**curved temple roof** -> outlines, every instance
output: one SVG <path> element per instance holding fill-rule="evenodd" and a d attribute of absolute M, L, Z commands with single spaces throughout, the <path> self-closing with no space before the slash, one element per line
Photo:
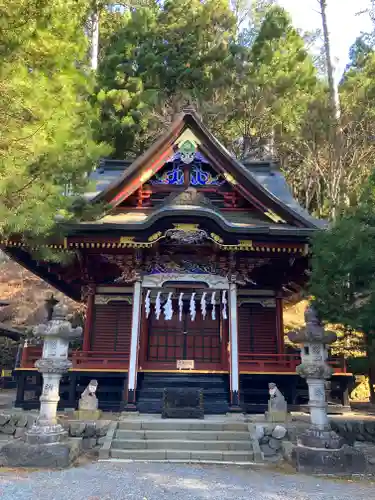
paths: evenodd
<path fill-rule="evenodd" d="M 152 170 L 152 174 L 156 173 L 163 165 L 168 153 L 185 130 L 189 129 L 198 137 L 202 148 L 206 148 L 206 153 L 212 157 L 212 163 L 217 162 L 221 169 L 229 172 L 238 182 L 236 188 L 255 196 L 261 202 L 265 214 L 267 209 L 290 220 L 295 220 L 297 224 L 291 224 L 296 228 L 305 228 L 316 229 L 325 227 L 325 222 L 311 216 L 293 197 L 285 178 L 273 161 L 255 161 L 242 163 L 235 159 L 226 149 L 206 128 L 194 112 L 190 110 L 181 114 L 172 124 L 169 130 L 162 135 L 145 153 L 133 162 L 118 160 L 102 160 L 99 166 L 90 176 L 92 189 L 85 195 L 88 199 L 108 202 L 113 207 L 122 201 L 140 186 L 145 175 Z M 152 216 L 126 219 L 108 215 L 99 221 L 103 223 L 141 224 Z M 235 221 L 226 218 L 228 223 L 234 227 L 243 226 L 244 221 L 239 220 Z M 249 226 L 262 226 L 261 221 L 249 220 L 249 216 L 247 221 Z M 156 158 L 160 159 L 158 165 L 154 168 Z M 167 207 L 175 208 L 172 201 Z M 291 226 L 287 222 L 284 227 Z M 183 208 L 179 203 L 179 210 Z M 270 220 L 267 225 L 272 225 Z"/>

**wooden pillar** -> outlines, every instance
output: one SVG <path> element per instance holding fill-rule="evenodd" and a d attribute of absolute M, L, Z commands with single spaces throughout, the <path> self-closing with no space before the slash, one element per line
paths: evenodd
<path fill-rule="evenodd" d="M 277 346 L 277 352 L 280 354 L 284 353 L 284 336 L 283 313 L 283 301 L 282 297 L 278 296 L 276 298 L 276 324 Z"/>
<path fill-rule="evenodd" d="M 89 287 L 87 299 L 87 306 L 85 322 L 84 326 L 83 339 L 83 344 L 82 348 L 83 352 L 90 351 L 91 347 L 91 335 L 93 320 L 94 307 L 95 295 L 95 288 L 93 285 Z"/>
<path fill-rule="evenodd" d="M 230 321 L 229 325 L 230 337 L 230 392 L 231 406 L 234 408 L 239 407 L 239 370 L 238 347 L 238 325 L 237 302 L 237 286 L 233 281 L 229 286 L 229 313 Z"/>
<path fill-rule="evenodd" d="M 128 375 L 127 407 L 127 409 L 135 409 L 136 396 L 137 374 L 138 351 L 141 309 L 141 302 L 142 288 L 140 279 L 138 279 L 134 285 L 132 316 L 132 323 L 129 364 Z"/>

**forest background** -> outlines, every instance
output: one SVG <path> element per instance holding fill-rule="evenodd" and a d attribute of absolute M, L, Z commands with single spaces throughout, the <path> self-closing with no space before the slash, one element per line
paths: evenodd
<path fill-rule="evenodd" d="M 209 128 L 234 156 L 240 159 L 277 157 L 295 196 L 310 213 L 335 222 L 350 209 L 359 205 L 373 170 L 375 155 L 375 32 L 365 33 L 353 41 L 348 64 L 337 89 L 332 84 L 328 32 L 325 28 L 325 0 L 316 0 L 322 14 L 322 30 L 304 34 L 293 25 L 290 15 L 274 1 L 220 0 L 131 0 L 127 2 L 91 0 L 0 0 L 0 232 L 3 238 L 13 233 L 23 233 L 26 240 L 41 241 L 56 229 L 56 213 L 66 218 L 80 218 L 86 209 L 80 195 L 85 190 L 87 174 L 95 168 L 100 157 L 134 158 L 144 151 L 170 123 L 174 115 L 188 103 L 194 106 Z M 359 355 L 367 351 L 363 336 L 352 324 L 337 328 L 340 338 L 336 350 L 347 355 Z M 2 300 L 20 292 L 9 274 L 9 262 L 0 268 L 7 281 Z M 4 318 L 23 324 L 31 319 L 17 319 L 15 310 L 8 310 Z M 323 307 L 326 320 L 341 320 Z M 321 53 L 313 56 L 311 47 L 321 45 Z M 363 14 L 374 20 L 375 9 Z"/>

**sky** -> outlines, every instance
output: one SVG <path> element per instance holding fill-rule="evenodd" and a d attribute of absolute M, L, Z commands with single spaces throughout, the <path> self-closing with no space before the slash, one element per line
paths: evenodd
<path fill-rule="evenodd" d="M 354 15 L 358 12 L 367 8 L 370 4 L 370 0 L 327 0 L 327 12 L 328 24 L 331 40 L 332 57 L 336 72 L 336 79 L 340 80 L 343 71 L 348 61 L 348 53 L 350 47 L 358 35 L 363 31 L 370 31 L 371 23 L 368 15 L 364 14 L 360 16 Z M 321 28 L 321 19 L 317 0 L 280 0 L 277 2 L 289 11 L 293 19 L 295 26 L 304 30 L 312 30 L 317 28 Z"/>

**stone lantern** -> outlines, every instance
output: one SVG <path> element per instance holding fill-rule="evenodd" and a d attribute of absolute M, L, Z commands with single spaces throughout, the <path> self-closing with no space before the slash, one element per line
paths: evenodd
<path fill-rule="evenodd" d="M 48 320 L 46 324 L 40 324 L 34 328 L 33 334 L 38 337 L 42 337 L 44 341 L 43 348 L 42 358 L 36 361 L 35 365 L 38 370 L 43 375 L 43 387 L 40 399 L 40 411 L 39 416 L 36 422 L 26 434 L 26 442 L 31 444 L 38 443 L 58 443 L 66 434 L 63 428 L 57 421 L 56 415 L 59 398 L 59 392 L 60 380 L 62 376 L 73 365 L 68 359 L 68 350 L 70 341 L 81 336 L 82 332 L 82 327 L 73 328 L 70 322 L 66 320 L 66 307 L 59 305 L 52 296 L 46 303 L 47 315 Z"/>
<path fill-rule="evenodd" d="M 333 473 L 347 474 L 356 473 L 362 473 L 366 467 L 366 461 L 362 453 L 352 447 L 345 445 L 344 439 L 339 436 L 331 429 L 328 418 L 325 386 L 326 380 L 332 376 L 333 370 L 327 363 L 328 354 L 327 347 L 336 340 L 336 333 L 325 331 L 314 308 L 310 305 L 305 312 L 305 327 L 297 331 L 288 333 L 289 339 L 294 343 L 301 344 L 301 363 L 296 370 L 297 374 L 306 379 L 309 393 L 309 402 L 311 425 L 299 438 L 293 454 L 295 463 L 298 470 L 307 472 L 328 474 Z"/>
<path fill-rule="evenodd" d="M 326 362 L 328 357 L 327 346 L 336 341 L 336 333 L 325 331 L 313 307 L 309 306 L 305 312 L 305 318 L 306 326 L 300 330 L 295 332 L 290 332 L 288 336 L 293 343 L 301 344 L 301 358 L 302 362 L 297 368 L 297 374 L 306 379 L 309 392 L 309 403 L 311 419 L 311 423 L 316 430 L 325 431 L 330 428 L 327 415 L 327 405 L 325 391 L 325 381 L 332 376 L 332 369 Z"/>

